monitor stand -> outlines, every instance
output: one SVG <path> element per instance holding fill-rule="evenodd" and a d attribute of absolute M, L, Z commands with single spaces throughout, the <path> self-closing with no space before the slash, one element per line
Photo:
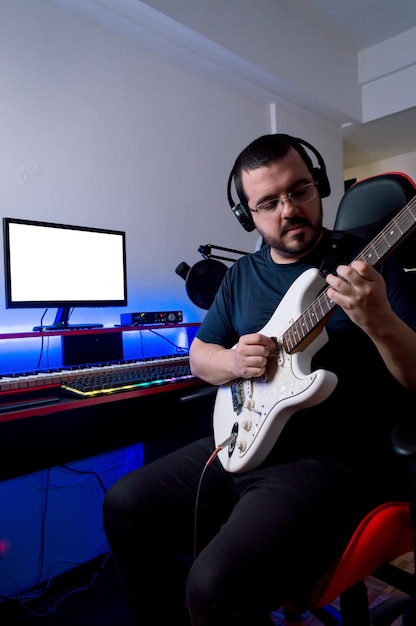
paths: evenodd
<path fill-rule="evenodd" d="M 69 320 L 71 309 L 73 307 L 69 307 L 58 308 L 58 310 L 53 324 L 49 325 L 41 326 L 37 326 L 33 327 L 33 331 L 54 331 L 77 330 L 87 329 L 102 328 L 103 324 L 96 323 L 82 324 L 69 324 L 68 320 Z"/>

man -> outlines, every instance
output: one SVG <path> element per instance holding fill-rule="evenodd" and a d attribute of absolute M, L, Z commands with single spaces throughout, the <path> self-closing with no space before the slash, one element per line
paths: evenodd
<path fill-rule="evenodd" d="M 104 523 L 114 561 L 125 584 L 139 624 L 164 625 L 169 622 L 197 626 L 270 626 L 270 612 L 289 600 L 303 608 L 310 587 L 339 554 L 365 511 L 396 493 L 398 472 L 390 445 L 390 432 L 411 390 L 416 389 L 416 310 L 401 269 L 392 254 L 377 270 L 361 260 L 351 262 L 366 243 L 351 235 L 341 238 L 337 258 L 333 257 L 334 235 L 322 227 L 322 196 L 330 194 L 324 171 L 314 167 L 300 140 L 281 134 L 261 136 L 242 151 L 231 170 L 245 220 L 251 220 L 266 244 L 259 251 L 237 260 L 229 270 L 189 350 L 192 373 L 224 391 L 238 379 L 266 385 L 281 363 L 284 348 L 275 333 L 264 331 L 286 293 L 300 290 L 294 282 L 310 268 L 325 268 L 328 301 L 335 306 L 325 325 L 328 341 L 320 343 L 311 361 L 311 372 L 321 368 L 337 376 L 335 388 L 316 400 L 296 406 L 276 440 L 268 443 L 265 458 L 233 471 L 227 470 L 228 449 L 220 461 L 213 438 L 199 440 L 118 480 L 108 492 L 104 505 Z M 229 442 L 232 457 L 238 454 L 232 436 Z M 215 421 L 222 423 L 222 416 L 215 415 Z M 230 436 L 235 417 L 231 416 Z"/>

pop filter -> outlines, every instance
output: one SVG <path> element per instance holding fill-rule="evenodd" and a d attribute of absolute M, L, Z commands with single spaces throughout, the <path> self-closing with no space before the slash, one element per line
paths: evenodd
<path fill-rule="evenodd" d="M 186 262 L 180 263 L 174 271 L 185 280 L 187 294 L 191 301 L 197 306 L 208 311 L 212 303 L 228 268 L 225 264 L 217 260 L 211 259 L 205 259 L 198 262 L 191 268 Z"/>

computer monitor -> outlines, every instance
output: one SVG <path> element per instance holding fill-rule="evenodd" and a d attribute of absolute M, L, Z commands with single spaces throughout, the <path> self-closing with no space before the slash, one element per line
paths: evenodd
<path fill-rule="evenodd" d="M 58 308 L 54 324 L 47 326 L 35 326 L 32 330 L 62 330 L 74 328 L 100 328 L 103 324 L 69 324 L 69 317 L 73 307 L 106 307 L 127 305 L 126 254 L 126 237 L 123 231 L 87 227 L 24 219 L 5 217 L 3 223 L 4 261 L 6 308 Z"/>

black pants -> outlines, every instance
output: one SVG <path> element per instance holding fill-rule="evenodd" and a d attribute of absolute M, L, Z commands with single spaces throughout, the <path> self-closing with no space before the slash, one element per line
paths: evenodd
<path fill-rule="evenodd" d="M 103 511 L 104 527 L 117 569 L 128 591 L 130 602 L 141 626 L 165 626 L 169 623 L 197 626 L 270 626 L 270 611 L 278 609 L 287 598 L 303 602 L 311 583 L 338 555 L 363 512 L 356 478 L 351 471 L 331 459 L 301 459 L 261 468 L 239 475 L 225 473 L 218 459 L 203 472 L 205 465 L 214 448 L 212 440 L 208 438 L 190 444 L 119 479 L 106 494 Z"/>

